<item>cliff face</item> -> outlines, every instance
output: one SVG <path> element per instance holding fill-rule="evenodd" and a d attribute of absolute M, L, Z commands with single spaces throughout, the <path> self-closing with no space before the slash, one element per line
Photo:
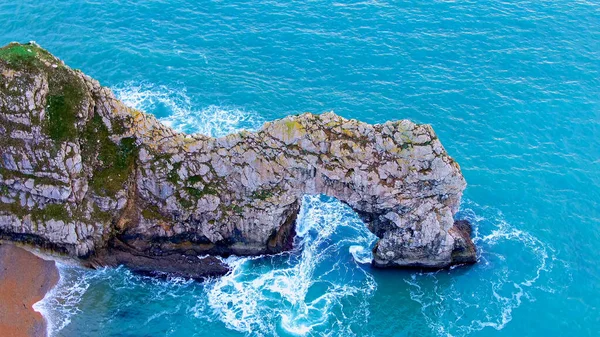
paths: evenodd
<path fill-rule="evenodd" d="M 374 249 L 374 264 L 378 266 L 441 267 L 475 261 L 475 248 L 469 237 L 468 224 L 454 223 L 453 215 L 457 210 L 465 183 L 457 163 L 449 157 L 430 126 L 403 121 L 372 125 L 342 118 L 332 113 L 297 115 L 266 124 L 258 132 L 242 132 L 218 138 L 178 133 L 157 121 L 153 116 L 126 107 L 96 81 L 69 67 L 35 44 L 11 44 L 0 50 L 0 238 L 23 241 L 79 258 L 91 265 L 125 264 L 145 271 L 160 270 L 195 276 L 223 273 L 224 269 L 212 258 L 198 259 L 198 255 L 250 255 L 276 253 L 290 248 L 296 216 L 304 194 L 324 194 L 335 197 L 353 208 L 380 239 Z"/>

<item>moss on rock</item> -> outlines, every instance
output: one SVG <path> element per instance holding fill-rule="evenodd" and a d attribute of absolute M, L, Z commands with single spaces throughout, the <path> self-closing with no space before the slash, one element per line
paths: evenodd
<path fill-rule="evenodd" d="M 136 158 L 138 154 L 138 148 L 135 142 L 135 138 L 130 137 L 124 138 L 117 144 L 110 139 L 110 134 L 101 117 L 96 114 L 87 125 L 83 135 L 84 143 L 82 147 L 85 152 L 83 157 L 90 161 L 96 153 L 97 155 L 95 169 L 90 185 L 95 193 L 105 196 L 112 196 L 120 190 L 124 189 L 125 184 L 134 168 Z"/>
<path fill-rule="evenodd" d="M 172 165 L 173 167 L 169 172 L 167 175 L 167 181 L 168 181 L 176 185 L 177 185 L 179 181 L 179 177 L 178 170 L 181 168 L 182 164 L 181 162 L 177 162 Z"/>
<path fill-rule="evenodd" d="M 68 223 L 72 218 L 65 204 L 49 204 L 42 208 L 35 207 L 31 208 L 22 206 L 18 200 L 11 203 L 4 203 L 0 202 L 0 214 L 3 213 L 12 214 L 24 219 L 26 216 L 30 216 L 33 221 L 59 220 Z"/>
<path fill-rule="evenodd" d="M 73 110 L 73 106 L 70 97 L 54 95 L 48 98 L 47 115 L 48 116 L 47 123 L 47 131 L 51 139 L 59 141 L 63 141 L 69 139 L 71 136 L 76 134 L 75 122 L 76 122 L 75 114 Z"/>
<path fill-rule="evenodd" d="M 26 44 L 12 43 L 4 47 L 0 48 L 0 60 L 8 64 L 13 70 L 31 70 L 43 66 L 43 61 L 53 57 L 46 51 L 36 45 L 31 43 Z"/>
<path fill-rule="evenodd" d="M 262 189 L 264 190 L 255 191 L 252 195 L 253 198 L 256 199 L 263 200 L 263 201 L 273 196 L 274 195 L 273 191 L 269 190 L 266 190 Z"/>

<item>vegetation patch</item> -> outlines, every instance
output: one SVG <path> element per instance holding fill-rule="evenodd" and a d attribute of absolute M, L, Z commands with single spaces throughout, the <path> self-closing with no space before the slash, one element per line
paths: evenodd
<path fill-rule="evenodd" d="M 254 199 L 265 200 L 273 196 L 274 195 L 272 191 L 270 190 L 266 190 L 262 189 L 264 190 L 255 191 L 252 195 L 252 196 Z"/>
<path fill-rule="evenodd" d="M 76 125 L 78 112 L 81 108 L 87 89 L 81 78 L 75 73 L 66 67 L 57 59 L 48 52 L 34 44 L 24 44 L 12 43 L 0 49 L 0 63 L 4 63 L 13 70 L 22 71 L 27 75 L 42 73 L 47 75 L 49 90 L 46 103 L 46 120 L 42 123 L 45 132 L 52 139 L 59 142 L 76 139 L 77 135 Z"/>
<path fill-rule="evenodd" d="M 118 119 L 116 118 L 111 121 L 112 123 L 112 130 L 114 134 L 120 135 L 124 134 L 127 130 L 128 129 L 125 125 L 125 121 L 122 119 Z M 129 124 L 131 124 L 131 117 L 127 115 L 128 123 Z"/>
<path fill-rule="evenodd" d="M 17 201 L 10 203 L 6 203 L 0 202 L 0 213 L 6 213 L 13 214 L 21 218 L 29 214 L 29 210 L 26 208 L 21 206 L 19 201 Z"/>
<path fill-rule="evenodd" d="M 0 212 L 12 214 L 22 219 L 29 214 L 32 220 L 36 221 L 40 220 L 45 221 L 52 219 L 57 220 L 61 220 L 66 223 L 72 218 L 65 204 L 49 204 L 44 208 L 30 208 L 21 206 L 19 200 L 11 203 L 0 203 Z"/>
<path fill-rule="evenodd" d="M 97 220 L 103 223 L 104 224 L 108 224 L 112 222 L 113 216 L 110 212 L 104 211 L 100 209 L 96 203 L 93 203 L 91 215 L 91 220 L 93 221 Z"/>
<path fill-rule="evenodd" d="M 59 68 L 48 70 L 49 92 L 47 100 L 46 113 L 45 130 L 51 139 L 58 141 L 75 141 L 78 135 L 77 128 L 77 116 L 82 108 L 86 90 L 85 85 L 80 78 L 66 68 L 61 66 Z"/>
<path fill-rule="evenodd" d="M 189 187 L 185 187 L 185 189 L 188 194 L 196 199 L 198 199 L 202 197 L 204 195 L 202 190 L 196 189 L 198 188 Z"/>
<path fill-rule="evenodd" d="M 188 208 L 194 206 L 199 199 L 207 195 L 219 195 L 219 190 L 215 185 L 211 184 L 206 184 L 203 189 L 199 189 L 194 187 L 188 186 L 184 187 L 183 189 L 186 193 L 189 198 L 184 198 L 181 193 L 177 193 L 178 200 L 183 207 Z M 202 180 L 197 180 L 199 176 L 193 176 L 188 179 L 187 183 L 191 183 L 193 181 L 197 182 Z"/>
<path fill-rule="evenodd" d="M 84 143 L 82 147 L 85 152 L 84 157 L 92 158 L 97 152 L 97 158 L 98 162 L 95 166 L 95 170 L 94 175 L 91 181 L 91 187 L 97 194 L 107 196 L 112 196 L 118 191 L 123 189 L 135 166 L 135 159 L 138 154 L 138 148 L 133 137 L 122 138 L 118 145 L 109 138 L 109 131 L 99 115 L 96 113 L 86 127 L 83 135 Z"/>
<path fill-rule="evenodd" d="M 192 185 L 193 185 L 199 182 L 203 182 L 203 180 L 201 176 L 199 175 L 195 175 L 188 178 L 188 183 Z"/>
<path fill-rule="evenodd" d="M 158 207 L 157 207 L 153 205 L 149 205 L 145 207 L 144 207 L 141 212 L 143 217 L 146 219 L 150 220 L 154 220 L 169 221 L 169 219 L 164 216 L 159 212 Z"/>
<path fill-rule="evenodd" d="M 174 184 L 178 184 L 179 178 L 178 170 L 181 168 L 182 164 L 181 162 L 178 162 L 173 164 L 173 168 L 171 170 L 167 175 L 167 176 L 166 180 Z"/>
<path fill-rule="evenodd" d="M 238 215 L 244 214 L 243 213 L 243 207 L 239 205 L 235 204 L 230 204 L 232 205 L 225 206 L 224 209 L 225 211 L 232 212 Z"/>
<path fill-rule="evenodd" d="M 0 48 L 0 60 L 6 63 L 14 70 L 39 70 L 46 66 L 45 62 L 52 64 L 60 63 L 57 59 L 48 52 L 35 44 L 29 43 L 25 44 L 15 43 L 11 43 L 8 45 Z"/>
<path fill-rule="evenodd" d="M 243 213 L 243 207 L 242 207 L 238 205 L 232 205 L 232 210 L 236 213 L 240 215 Z"/>
<path fill-rule="evenodd" d="M 48 97 L 47 103 L 47 132 L 51 139 L 58 141 L 65 141 L 76 135 L 77 131 L 75 127 L 76 121 L 76 103 L 71 95 L 54 95 Z"/>
<path fill-rule="evenodd" d="M 212 195 L 218 195 L 219 193 L 219 192 L 216 186 L 211 184 L 207 184 L 209 185 L 205 185 L 202 191 L 204 196 L 205 195 L 209 194 Z"/>
<path fill-rule="evenodd" d="M 206 186 L 202 189 L 200 189 L 192 187 L 185 187 L 184 189 L 190 197 L 192 197 L 196 201 L 206 195 L 218 195 L 218 191 L 210 186 Z M 192 202 L 192 204 L 196 204 L 194 203 Z"/>
<path fill-rule="evenodd" d="M 179 192 L 177 195 L 179 197 L 177 198 L 180 204 L 185 208 L 189 208 L 195 205 L 195 203 L 190 200 L 186 198 L 183 198 Z"/>
<path fill-rule="evenodd" d="M 41 184 L 43 185 L 66 186 L 67 184 L 59 180 L 56 180 L 52 178 L 46 177 L 40 177 L 30 174 L 23 173 L 19 171 L 15 171 L 6 169 L 7 168 L 0 167 L 0 173 L 4 180 L 9 179 L 18 179 L 24 181 L 29 179 L 33 179 L 35 185 Z"/>
<path fill-rule="evenodd" d="M 48 204 L 44 209 L 35 208 L 31 213 L 33 218 L 36 219 L 50 220 L 48 219 L 62 220 L 67 223 L 70 218 L 70 216 L 64 204 Z"/>
<path fill-rule="evenodd" d="M 14 68 L 32 67 L 37 59 L 37 48 L 30 45 L 12 44 L 8 44 L 10 45 L 0 48 L 0 59 L 7 63 Z"/>

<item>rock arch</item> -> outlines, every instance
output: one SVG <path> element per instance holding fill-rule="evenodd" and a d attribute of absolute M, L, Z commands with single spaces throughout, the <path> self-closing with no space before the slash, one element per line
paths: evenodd
<path fill-rule="evenodd" d="M 244 131 L 219 138 L 178 133 L 157 121 L 154 117 L 126 107 L 96 81 L 70 68 L 36 45 L 12 45 L 4 48 L 28 48 L 36 57 L 23 64 L 0 60 L 0 117 L 6 121 L 0 130 L 2 200 L 0 204 L 0 236 L 6 239 L 25 241 L 76 256 L 92 265 L 125 263 L 137 269 L 173 271 L 192 276 L 223 272 L 220 268 L 205 267 L 217 262 L 209 257 L 198 266 L 197 255 L 251 255 L 275 253 L 288 249 L 294 234 L 294 223 L 304 194 L 326 194 L 351 206 L 380 239 L 374 249 L 374 264 L 378 266 L 421 267 L 437 268 L 475 261 L 475 248 L 469 236 L 468 225 L 453 221 L 465 184 L 459 166 L 446 152 L 430 126 L 415 124 L 406 120 L 373 125 L 343 118 L 332 113 L 296 115 L 265 124 L 257 133 Z"/>
<path fill-rule="evenodd" d="M 373 125 L 345 119 L 332 113 L 319 115 L 303 114 L 268 123 L 257 133 L 243 132 L 216 139 L 208 138 L 198 140 L 193 151 L 185 152 L 181 147 L 175 152 L 182 161 L 164 165 L 176 169 L 173 190 L 180 192 L 161 199 L 161 192 L 170 171 L 157 169 L 161 162 L 149 154 L 152 150 L 142 150 L 144 161 L 139 170 L 137 185 L 143 200 L 160 209 L 162 213 L 185 214 L 179 229 L 151 231 L 157 225 L 144 221 L 132 230 L 138 235 L 170 237 L 180 232 L 193 236 L 200 234 L 204 243 L 215 246 L 208 249 L 209 253 L 257 254 L 278 252 L 286 248 L 293 233 L 293 225 L 303 194 L 324 194 L 338 199 L 353 208 L 380 239 L 374 251 L 374 263 L 379 266 L 443 267 L 472 260 L 473 250 L 467 235 L 454 225 L 453 214 L 457 209 L 465 182 L 456 163 L 447 155 L 430 126 L 404 121 Z M 182 195 L 186 187 L 200 190 L 195 206 L 184 212 L 178 198 L 193 199 L 193 194 Z"/>

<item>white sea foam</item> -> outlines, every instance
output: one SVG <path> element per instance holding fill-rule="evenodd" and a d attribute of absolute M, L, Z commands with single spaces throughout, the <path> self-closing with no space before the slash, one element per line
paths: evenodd
<path fill-rule="evenodd" d="M 226 276 L 215 280 L 207 285 L 208 302 L 213 311 L 228 328 L 256 336 L 269 335 L 278 335 L 275 331 L 280 330 L 297 335 L 306 335 L 325 325 L 329 331 L 343 331 L 355 317 L 351 315 L 340 317 L 334 315 L 345 315 L 346 310 L 360 311 L 358 307 L 344 309 L 344 303 L 351 299 L 359 301 L 358 306 L 367 306 L 366 301 L 374 291 L 376 286 L 373 277 L 362 269 L 357 262 L 338 262 L 331 265 L 325 265 L 339 254 L 359 254 L 361 263 L 371 259 L 368 252 L 375 238 L 357 218 L 348 207 L 336 201 L 323 201 L 317 196 L 306 196 L 303 200 L 303 206 L 297 221 L 297 229 L 296 250 L 291 254 L 285 254 L 272 258 L 273 263 L 263 263 L 266 257 L 250 258 L 237 258 L 229 261 L 233 271 Z M 352 235 L 343 235 L 344 240 L 331 240 L 339 231 L 350 231 Z M 347 336 L 353 333 L 349 330 Z"/>
<path fill-rule="evenodd" d="M 118 306 L 119 310 L 130 310 L 139 306 L 138 298 L 129 294 L 142 294 L 148 303 L 171 303 L 174 299 L 179 302 L 182 298 L 197 297 L 196 287 L 200 287 L 194 280 L 175 277 L 170 277 L 163 279 L 138 275 L 123 267 L 113 268 L 103 268 L 96 270 L 87 269 L 63 264 L 57 264 L 60 274 L 60 279 L 57 285 L 40 301 L 34 305 L 34 309 L 42 314 L 48 322 L 47 331 L 48 337 L 61 336 L 63 329 L 67 327 L 77 315 L 95 315 L 97 308 L 97 303 L 92 303 L 92 307 L 87 307 L 91 304 L 82 302 L 86 296 L 102 296 L 107 292 L 121 296 Z M 153 313 L 146 318 L 145 325 L 157 320 L 163 321 L 169 316 L 180 311 L 185 311 L 183 304 L 177 303 L 177 305 Z M 75 331 L 81 331 L 81 327 L 76 327 Z M 89 321 L 88 317 L 81 321 Z"/>
<path fill-rule="evenodd" d="M 373 252 L 369 249 L 364 247 L 365 246 L 354 245 L 349 248 L 349 250 L 353 257 L 356 262 L 363 264 L 369 264 L 371 263 L 373 258 L 372 253 Z"/>
<path fill-rule="evenodd" d="M 42 300 L 34 304 L 33 308 L 44 316 L 47 322 L 47 333 L 48 337 L 58 336 L 58 332 L 70 323 L 73 316 L 80 312 L 79 304 L 83 296 L 89 287 L 91 279 L 98 276 L 103 271 L 91 271 L 80 268 L 67 265 L 61 263 L 57 263 L 60 277 L 56 286 L 46 294 Z"/>
<path fill-rule="evenodd" d="M 257 130 L 265 121 L 258 115 L 237 107 L 214 105 L 209 105 L 199 109 L 195 108 L 185 89 L 173 89 L 168 87 L 144 83 L 138 84 L 128 82 L 113 89 L 115 96 L 128 106 L 139 110 L 155 114 L 161 122 L 179 131 L 189 133 L 197 133 L 217 137 L 245 130 Z"/>

